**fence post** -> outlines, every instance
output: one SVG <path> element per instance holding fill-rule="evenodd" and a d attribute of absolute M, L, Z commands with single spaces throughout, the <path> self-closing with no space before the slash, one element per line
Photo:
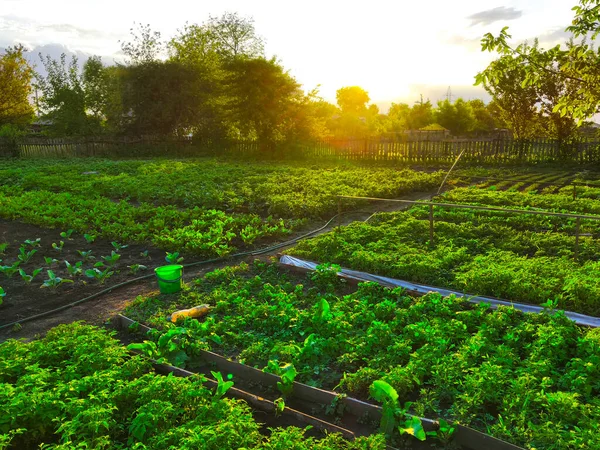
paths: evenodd
<path fill-rule="evenodd" d="M 575 261 L 578 261 L 579 247 L 579 243 L 580 223 L 580 217 L 577 217 L 576 222 L 575 241 L 575 246 L 574 253 Z"/>
<path fill-rule="evenodd" d="M 433 204 L 429 204 L 429 220 L 430 224 L 429 231 L 429 243 L 430 247 L 433 246 L 434 233 L 434 229 L 433 208 Z"/>

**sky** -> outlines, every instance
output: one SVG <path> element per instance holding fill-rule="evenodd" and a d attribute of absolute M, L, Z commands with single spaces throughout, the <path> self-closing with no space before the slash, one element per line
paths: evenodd
<path fill-rule="evenodd" d="M 57 58 L 62 51 L 77 54 L 81 59 L 93 54 L 102 56 L 105 63 L 122 60 L 119 40 L 128 40 L 130 28 L 136 23 L 150 24 L 166 41 L 187 23 L 201 23 L 228 10 L 253 18 L 257 32 L 265 39 L 267 56 L 275 56 L 307 90 L 318 87 L 323 98 L 335 103 L 335 93 L 340 87 L 358 85 L 368 91 L 372 101 L 385 111 L 391 102 L 415 103 L 421 94 L 433 102 L 445 98 L 449 86 L 454 97 L 490 99 L 482 88 L 473 86 L 474 76 L 495 58 L 493 54 L 481 52 L 480 39 L 487 32 L 497 33 L 505 25 L 516 42 L 539 37 L 543 48 L 565 41 L 564 28 L 570 23 L 575 0 L 519 0 L 507 1 L 467 0 L 454 1 L 440 0 L 371 0 L 367 1 L 307 0 L 300 2 L 261 0 L 182 1 L 94 0 L 0 0 L 0 49 L 21 42 L 31 50 L 31 58 L 37 62 L 38 51 Z"/>

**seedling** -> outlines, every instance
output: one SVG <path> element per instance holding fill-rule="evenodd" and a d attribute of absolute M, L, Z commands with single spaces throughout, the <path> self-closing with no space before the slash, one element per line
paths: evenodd
<path fill-rule="evenodd" d="M 29 262 L 35 253 L 37 253 L 37 250 L 33 250 L 27 251 L 25 247 L 23 246 L 19 248 L 20 253 L 17 257 L 21 262 L 25 264 Z"/>
<path fill-rule="evenodd" d="M 112 250 L 111 255 L 107 256 L 103 256 L 102 258 L 106 263 L 107 266 L 112 268 L 119 260 L 121 256 L 121 255 Z"/>
<path fill-rule="evenodd" d="M 128 247 L 128 245 L 123 245 L 117 242 L 113 241 L 112 243 L 111 241 L 112 246 L 114 247 L 116 252 L 118 252 L 123 249 Z"/>
<path fill-rule="evenodd" d="M 179 252 L 174 252 L 172 253 L 166 252 L 166 256 L 165 259 L 168 263 L 173 264 L 177 264 L 182 262 L 184 258 L 183 257 L 179 257 Z"/>
<path fill-rule="evenodd" d="M 60 241 L 60 244 L 52 243 L 52 248 L 56 250 L 57 251 L 62 252 L 64 245 L 64 241 Z"/>
<path fill-rule="evenodd" d="M 235 383 L 232 381 L 224 381 L 224 380 L 220 372 L 211 371 L 211 373 L 215 378 L 218 382 L 216 392 L 215 390 L 214 397 L 217 399 L 221 398 Z M 231 375 L 228 375 L 229 380 L 231 377 Z"/>
<path fill-rule="evenodd" d="M 38 268 L 33 271 L 31 275 L 26 274 L 26 273 L 23 269 L 19 269 L 19 273 L 23 280 L 28 284 L 30 284 L 37 275 L 42 272 L 43 268 Z"/>
<path fill-rule="evenodd" d="M 150 255 L 149 257 L 149 252 L 150 251 L 146 250 L 142 252 L 140 252 L 140 257 L 145 258 L 151 259 Z"/>
<path fill-rule="evenodd" d="M 100 270 L 96 268 L 92 269 L 89 269 L 85 271 L 85 275 L 90 278 L 93 278 L 100 282 L 100 284 L 104 284 L 104 283 L 108 278 L 114 274 L 115 273 L 108 268 L 103 271 Z"/>
<path fill-rule="evenodd" d="M 67 261 L 65 259 L 65 264 L 68 271 L 71 276 L 77 276 L 82 274 L 82 266 L 83 262 L 81 261 L 78 262 L 73 265 L 72 265 Z"/>
<path fill-rule="evenodd" d="M 81 256 L 83 261 L 86 262 L 93 260 L 95 260 L 95 258 L 92 254 L 92 250 L 85 251 L 77 250 L 78 254 Z"/>
<path fill-rule="evenodd" d="M 34 240 L 29 240 L 29 239 L 24 241 L 24 244 L 31 247 L 31 248 L 40 247 L 41 245 L 41 238 L 38 238 Z M 0 248 L 1 250 L 1 246 Z"/>
<path fill-rule="evenodd" d="M 44 259 L 46 264 L 50 267 L 54 266 L 52 265 L 59 262 L 58 261 L 58 260 L 51 257 L 46 257 L 45 255 Z"/>
<path fill-rule="evenodd" d="M 86 234 L 83 235 L 87 243 L 90 244 L 94 242 L 96 238 L 96 235 Z"/>
<path fill-rule="evenodd" d="M 147 270 L 147 266 L 139 264 L 134 264 L 129 266 L 128 266 L 130 270 L 131 274 L 135 275 L 136 274 L 140 271 L 142 271 Z"/>
<path fill-rule="evenodd" d="M 0 266 L 0 273 L 3 273 L 6 277 L 10 279 L 14 274 L 18 272 L 18 268 L 20 264 L 20 261 L 16 261 L 13 265 L 9 266 L 8 265 L 2 266 Z"/>
<path fill-rule="evenodd" d="M 69 230 L 65 232 L 61 232 L 60 235 L 62 238 L 66 239 L 70 239 L 70 238 L 74 231 L 73 229 L 69 229 Z"/>
<path fill-rule="evenodd" d="M 47 272 L 49 279 L 45 280 L 41 288 L 50 288 L 54 290 L 64 283 L 73 283 L 73 280 L 65 279 L 56 276 L 54 272 L 52 270 L 48 270 Z"/>
<path fill-rule="evenodd" d="M 1 243 L 0 246 L 0 254 L 5 254 L 6 251 L 9 245 L 8 243 Z"/>
<path fill-rule="evenodd" d="M 3 300 L 6 296 L 6 293 L 2 287 L 0 287 L 0 306 L 3 302 Z"/>

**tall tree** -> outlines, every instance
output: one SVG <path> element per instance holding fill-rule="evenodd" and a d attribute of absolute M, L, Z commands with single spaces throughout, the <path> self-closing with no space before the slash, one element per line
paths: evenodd
<path fill-rule="evenodd" d="M 523 71 L 522 86 L 542 88 L 550 75 L 558 78 L 563 82 L 567 80 L 573 87 L 562 92 L 552 108 L 552 112 L 570 116 L 574 121 L 580 124 L 600 111 L 600 53 L 596 50 L 594 43 L 600 31 L 600 0 L 581 0 L 574 8 L 575 16 L 570 27 L 565 28 L 577 42 L 564 45 L 559 45 L 547 50 L 525 43 L 513 47 L 509 43 L 511 37 L 508 33 L 508 27 L 504 27 L 497 37 L 488 32 L 482 40 L 482 51 L 496 51 L 502 58 L 511 58 Z M 500 76 L 501 67 L 496 66 L 494 70 L 486 70 L 477 76 L 476 83 L 481 84 L 493 82 L 494 78 Z"/>
<path fill-rule="evenodd" d="M 233 58 L 227 65 L 227 74 L 226 86 L 229 97 L 228 103 L 229 119 L 233 127 L 231 131 L 234 137 L 247 138 L 256 138 L 267 147 L 271 143 L 285 140 L 296 131 L 296 121 L 305 101 L 303 92 L 297 82 L 275 59 L 255 58 Z"/>
<path fill-rule="evenodd" d="M 222 16 L 218 17 L 210 16 L 209 20 L 206 26 L 213 40 L 217 43 L 220 53 L 226 57 L 234 57 L 243 56 L 256 58 L 264 56 L 264 42 L 262 38 L 256 34 L 253 19 L 242 17 L 234 12 L 225 12 Z"/>
<path fill-rule="evenodd" d="M 448 100 L 440 101 L 434 115 L 435 122 L 447 129 L 451 131 L 452 134 L 459 136 L 464 136 L 470 133 L 475 128 L 475 119 L 472 108 L 469 103 L 464 101 L 462 98 L 458 98 L 453 104 Z"/>
<path fill-rule="evenodd" d="M 0 126 L 7 124 L 22 125 L 27 123 L 33 118 L 34 110 L 29 100 L 32 90 L 32 81 L 34 74 L 33 69 L 24 57 L 25 48 L 21 45 L 7 48 L 4 54 L 0 56 Z"/>
<path fill-rule="evenodd" d="M 352 86 L 348 87 L 341 87 L 336 93 L 336 97 L 337 103 L 342 113 L 346 114 L 354 114 L 356 115 L 365 114 L 367 109 L 367 104 L 370 100 L 368 93 L 363 89 L 358 86 Z"/>
<path fill-rule="evenodd" d="M 78 58 L 74 56 L 68 63 L 64 53 L 57 61 L 49 56 L 43 57 L 40 53 L 40 58 L 47 73 L 46 76 L 37 75 L 36 85 L 40 90 L 42 95 L 39 100 L 40 108 L 45 118 L 51 121 L 50 132 L 56 135 L 86 135 L 102 133 L 112 93 L 110 90 L 111 84 L 109 77 L 110 70 L 103 66 L 99 56 L 91 56 L 80 69 Z"/>
<path fill-rule="evenodd" d="M 153 62 L 159 60 L 161 55 L 164 50 L 164 45 L 161 39 L 161 33 L 157 31 L 153 31 L 149 24 L 137 24 L 137 30 L 135 26 L 130 29 L 131 41 L 121 42 L 121 49 L 123 53 L 128 59 L 127 64 L 135 65 Z"/>
<path fill-rule="evenodd" d="M 516 139 L 534 137 L 538 131 L 539 117 L 537 104 L 539 99 L 536 87 L 530 84 L 524 85 L 527 70 L 510 55 L 505 55 L 490 63 L 484 71 L 477 75 L 477 83 L 482 84 L 486 90 L 493 98 L 494 106 L 498 114 L 498 119 L 510 129 Z"/>

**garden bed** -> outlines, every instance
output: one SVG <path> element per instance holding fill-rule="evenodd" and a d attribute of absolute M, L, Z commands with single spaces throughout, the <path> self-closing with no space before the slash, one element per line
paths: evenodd
<path fill-rule="evenodd" d="M 454 420 L 525 448 L 571 449 L 594 448 L 599 374 L 594 368 L 600 351 L 597 332 L 579 328 L 559 312 L 547 314 L 524 314 L 511 308 L 501 307 L 493 311 L 486 305 L 471 305 L 465 300 L 432 293 L 420 298 L 410 298 L 399 289 L 390 290 L 371 284 L 362 285 L 357 289 L 340 285 L 335 270 L 323 268 L 307 279 L 285 274 L 274 266 L 259 263 L 253 267 L 228 268 L 216 271 L 197 281 L 197 287 L 185 291 L 179 298 L 151 297 L 137 299 L 124 313 L 131 318 L 158 328 L 142 348 L 153 357 L 162 357 L 181 365 L 194 364 L 194 357 L 205 351 L 217 352 L 235 361 L 272 372 L 292 364 L 298 374 L 294 381 L 355 397 L 363 401 L 369 400 L 370 386 L 377 380 L 385 381 L 397 391 L 401 406 L 409 400 L 411 412 L 421 416 Z M 199 321 L 192 319 L 173 325 L 166 321 L 166 316 L 178 309 L 208 302 L 213 308 L 208 317 Z"/>

